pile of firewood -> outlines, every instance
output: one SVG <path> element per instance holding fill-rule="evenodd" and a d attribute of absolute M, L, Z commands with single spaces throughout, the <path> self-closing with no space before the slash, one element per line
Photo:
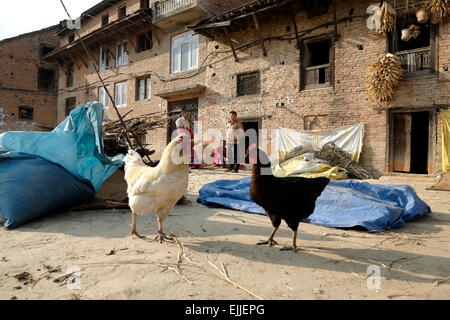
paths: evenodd
<path fill-rule="evenodd" d="M 392 98 L 394 91 L 394 89 L 402 78 L 405 72 L 402 66 L 401 60 L 395 55 L 388 53 L 379 57 L 369 69 L 365 83 L 370 96 L 373 100 L 381 103 L 386 102 Z"/>
<path fill-rule="evenodd" d="M 166 127 L 171 118 L 166 115 L 159 112 L 155 113 L 145 114 L 132 118 L 124 120 L 125 125 L 128 131 L 128 137 L 134 148 L 139 148 L 138 144 L 131 133 L 132 132 L 136 138 L 140 139 L 146 136 L 148 131 Z M 119 153 L 126 153 L 129 147 L 126 137 L 126 131 L 121 122 L 118 120 L 103 125 L 103 137 L 105 153 L 109 156 L 113 156 Z M 146 147 L 150 144 L 147 144 L 142 147 Z"/>

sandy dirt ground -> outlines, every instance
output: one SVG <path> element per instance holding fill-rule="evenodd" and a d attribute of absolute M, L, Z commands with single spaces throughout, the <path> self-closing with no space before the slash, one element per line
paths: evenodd
<path fill-rule="evenodd" d="M 62 213 L 45 218 L 13 231 L 0 230 L 0 299 L 179 299 L 186 300 L 209 299 L 382 299 L 450 299 L 450 192 L 425 190 L 436 182 L 431 178 L 384 177 L 370 182 L 388 184 L 407 183 L 413 186 L 421 198 L 431 206 L 433 213 L 417 221 L 408 223 L 402 228 L 383 233 L 328 228 L 302 223 L 299 230 L 299 252 L 280 251 L 281 246 L 291 245 L 292 233 L 284 222 L 276 237 L 279 245 L 274 247 L 254 245 L 260 240 L 267 238 L 272 229 L 268 217 L 223 209 L 210 209 L 197 203 L 198 190 L 206 183 L 221 179 L 234 179 L 249 175 L 247 171 L 239 174 L 225 173 L 221 170 L 192 171 L 187 197 L 192 201 L 191 205 L 177 207 L 164 224 L 165 231 L 176 233 L 179 243 L 162 244 L 152 241 L 157 229 L 156 216 L 138 217 L 138 232 L 149 236 L 149 240 L 133 239 L 129 236 L 131 219 L 130 210 L 105 210 Z M 367 276 L 367 269 L 372 266 L 379 267 L 380 277 Z M 225 271 L 232 282 L 227 281 L 218 269 Z"/>

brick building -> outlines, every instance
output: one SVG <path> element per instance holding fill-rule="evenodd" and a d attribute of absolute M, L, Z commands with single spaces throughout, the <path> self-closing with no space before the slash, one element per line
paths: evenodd
<path fill-rule="evenodd" d="M 397 8 L 396 31 L 391 34 L 379 36 L 367 28 L 367 8 L 372 1 L 332 1 L 234 0 L 222 1 L 214 0 L 118 1 L 110 0 L 102 2 L 82 14 L 80 34 L 122 114 L 134 115 L 153 112 L 176 114 L 185 106 L 193 110 L 193 119 L 201 120 L 202 132 L 211 127 L 224 131 L 229 111 L 236 110 L 247 128 L 274 130 L 280 126 L 295 129 L 324 129 L 359 123 L 365 123 L 364 147 L 361 157 L 362 164 L 378 175 L 395 172 L 402 172 L 435 175 L 441 170 L 440 138 L 440 109 L 450 103 L 450 71 L 450 23 L 421 24 L 421 37 L 406 44 L 400 41 L 400 31 L 407 22 L 416 23 L 414 12 L 402 0 L 390 1 Z M 114 121 L 117 117 L 76 34 L 65 27 L 59 33 L 61 39 L 60 48 L 45 58 L 57 60 L 61 67 L 58 92 L 58 121 L 63 120 L 72 107 L 93 100 L 100 100 L 107 106 L 106 115 Z M 408 72 L 389 103 L 381 104 L 371 101 L 364 85 L 367 69 L 379 55 L 390 51 L 402 59 Z M 168 140 L 170 124 L 169 128 L 152 131 L 147 140 L 160 154 Z"/>
<path fill-rule="evenodd" d="M 59 25 L 51 27 L 0 41 L 0 110 L 3 115 L 8 115 L 8 119 L 12 121 L 36 122 L 35 130 L 52 130 L 57 124 L 57 115 L 56 108 L 57 100 L 56 83 L 58 76 L 58 67 L 56 63 L 50 61 L 42 60 L 42 57 L 59 46 L 59 39 L 54 33 L 59 29 Z"/>

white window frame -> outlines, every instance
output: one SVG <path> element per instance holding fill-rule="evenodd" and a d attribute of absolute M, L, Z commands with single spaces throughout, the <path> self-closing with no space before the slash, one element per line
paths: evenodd
<path fill-rule="evenodd" d="M 118 67 L 128 65 L 128 43 L 126 42 L 120 42 L 122 43 L 118 43 L 116 47 L 116 67 Z"/>
<path fill-rule="evenodd" d="M 196 69 L 198 68 L 199 44 L 199 35 L 194 33 L 193 31 L 190 31 L 173 37 L 171 43 L 171 73 L 175 73 L 185 71 Z M 182 53 L 185 48 L 188 50 L 188 65 L 183 68 L 183 53 Z"/>
<path fill-rule="evenodd" d="M 148 78 L 141 78 L 137 80 L 137 84 L 138 90 L 137 95 L 138 101 L 149 100 L 151 97 L 151 77 L 146 77 Z M 142 85 L 143 83 L 143 87 Z"/>
<path fill-rule="evenodd" d="M 99 70 L 100 72 L 110 68 L 109 57 L 109 49 L 107 48 L 103 48 L 103 46 L 100 46 L 100 50 L 99 65 Z M 103 58 L 103 53 L 105 53 L 105 61 Z"/>
<path fill-rule="evenodd" d="M 127 83 L 125 80 L 124 82 L 120 82 L 115 84 L 115 101 L 116 105 L 118 108 L 122 108 L 127 106 Z"/>
<path fill-rule="evenodd" d="M 110 86 L 108 85 L 104 87 L 99 87 L 98 90 L 98 96 L 99 102 L 103 104 L 105 109 L 108 109 L 109 107 L 109 97 L 106 92 L 105 87 L 110 93 Z"/>

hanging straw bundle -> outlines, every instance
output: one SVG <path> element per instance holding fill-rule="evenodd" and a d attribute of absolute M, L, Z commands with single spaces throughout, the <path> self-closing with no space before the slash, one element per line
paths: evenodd
<path fill-rule="evenodd" d="M 385 1 L 381 7 L 380 14 L 380 27 L 375 29 L 375 33 L 378 34 L 384 34 L 393 30 L 395 26 L 395 10 L 389 3 Z"/>
<path fill-rule="evenodd" d="M 429 7 L 432 13 L 436 12 L 440 13 L 441 17 L 442 18 L 446 18 L 450 16 L 450 0 L 430 0 L 430 7 Z"/>
<path fill-rule="evenodd" d="M 420 32 L 420 27 L 417 26 L 413 24 L 409 27 L 410 33 L 410 37 L 415 39 L 420 35 L 421 31 Z"/>
<path fill-rule="evenodd" d="M 392 98 L 395 88 L 404 75 L 404 71 L 401 60 L 395 55 L 388 53 L 379 57 L 369 69 L 365 84 L 371 98 L 375 101 L 382 102 L 386 102 Z"/>

